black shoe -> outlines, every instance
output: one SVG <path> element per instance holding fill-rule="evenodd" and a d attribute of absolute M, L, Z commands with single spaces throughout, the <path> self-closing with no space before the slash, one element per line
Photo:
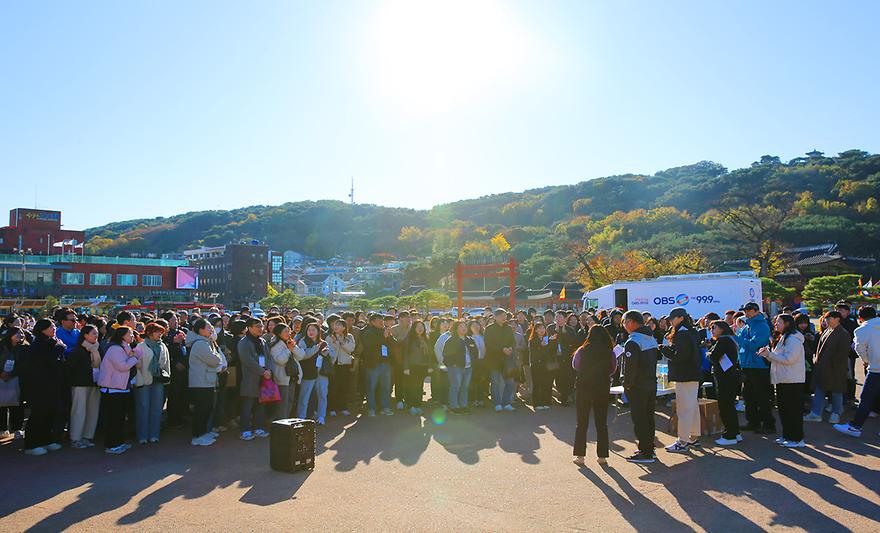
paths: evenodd
<path fill-rule="evenodd" d="M 629 462 L 635 463 L 644 464 L 654 463 L 656 460 L 653 454 L 642 452 L 641 451 L 634 454 L 626 459 Z"/>
<path fill-rule="evenodd" d="M 689 442 L 687 443 L 689 447 L 691 447 L 702 448 L 702 444 L 700 440 L 698 439 L 693 440 L 695 441 Z"/>

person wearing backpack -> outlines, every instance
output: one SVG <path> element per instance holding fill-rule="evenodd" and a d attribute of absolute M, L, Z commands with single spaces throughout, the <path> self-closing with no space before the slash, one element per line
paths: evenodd
<path fill-rule="evenodd" d="M 586 442 L 591 410 L 592 412 L 597 435 L 597 449 L 598 463 L 604 465 L 609 455 L 609 443 L 607 421 L 607 413 L 609 402 L 609 391 L 611 375 L 616 367 L 616 357 L 613 351 L 613 342 L 606 329 L 599 325 L 592 325 L 589 330 L 585 341 L 575 352 L 572 362 L 572 366 L 576 373 L 576 399 L 577 421 L 574 446 L 574 463 L 580 466 L 585 466 Z"/>
<path fill-rule="evenodd" d="M 700 447 L 701 428 L 698 395 L 703 374 L 702 369 L 702 354 L 692 320 L 684 308 L 676 307 L 671 310 L 668 319 L 670 329 L 666 336 L 670 346 L 661 347 L 661 353 L 669 359 L 669 380 L 675 382 L 676 413 L 678 420 L 677 429 L 678 439 L 666 448 L 667 451 L 679 453 L 687 451 L 690 446 Z"/>

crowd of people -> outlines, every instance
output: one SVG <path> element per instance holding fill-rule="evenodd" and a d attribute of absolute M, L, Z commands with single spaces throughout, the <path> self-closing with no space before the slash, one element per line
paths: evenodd
<path fill-rule="evenodd" d="M 638 448 L 628 461 L 653 463 L 658 361 L 668 365 L 668 381 L 674 382 L 677 438 L 666 450 L 677 454 L 702 445 L 699 395 L 716 399 L 724 430 L 715 445 L 736 446 L 745 431 L 776 434 L 775 405 L 782 430 L 775 442 L 790 449 L 805 446 L 804 422 L 822 422 L 830 398 L 828 421 L 840 432 L 858 438 L 867 419 L 880 410 L 880 319 L 869 305 L 858 309 L 859 325 L 851 316 L 848 301 L 821 316 L 817 329 L 807 315 L 786 309 L 770 320 L 754 302 L 720 316 L 712 313 L 695 320 L 680 306 L 661 318 L 634 310 L 553 311 L 485 309 L 483 313 L 458 317 L 392 309 L 383 313 L 345 312 L 324 316 L 321 312 L 271 309 L 266 319 L 256 318 L 246 306 L 236 313 L 169 310 L 157 314 L 120 311 L 111 318 L 58 307 L 48 318 L 15 313 L 4 317 L 0 332 L 0 438 L 23 438 L 25 454 L 37 456 L 61 449 L 66 440 L 73 449 L 92 448 L 100 424 L 106 454 L 121 454 L 132 448 L 126 438 L 133 434 L 139 446 L 157 445 L 164 429 L 190 426 L 192 446 L 210 446 L 225 432 L 235 428 L 241 440 L 268 437 L 272 419 L 310 418 L 322 426 L 328 417 L 425 415 L 426 403 L 453 416 L 467 416 L 480 407 L 500 413 L 515 411 L 520 402 L 539 414 L 551 408 L 576 404 L 574 463 L 585 464 L 589 418 L 596 427 L 598 461 L 604 464 L 609 456 L 607 410 L 617 400 L 629 406 Z M 864 361 L 866 378 L 854 418 L 842 424 L 845 404 L 854 405 L 857 359 Z M 746 424 L 740 427 L 738 411 L 745 411 Z M 620 399 L 610 394 L 621 387 Z"/>

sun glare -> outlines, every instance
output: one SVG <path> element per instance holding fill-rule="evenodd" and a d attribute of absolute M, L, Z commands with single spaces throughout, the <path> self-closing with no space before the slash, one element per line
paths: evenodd
<path fill-rule="evenodd" d="M 521 79 L 534 52 L 530 37 L 524 26 L 518 22 L 510 6 L 491 0 L 451 1 L 393 0 L 381 5 L 370 26 L 369 44 L 367 48 L 369 75 L 379 94 L 386 104 L 405 112 L 419 114 L 444 112 L 473 100 L 504 83 L 514 83 Z"/>

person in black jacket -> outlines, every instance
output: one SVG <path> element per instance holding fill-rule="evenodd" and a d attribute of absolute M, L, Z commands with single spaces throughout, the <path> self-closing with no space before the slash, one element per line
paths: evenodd
<path fill-rule="evenodd" d="M 532 374 L 533 385 L 532 396 L 532 403 L 535 410 L 545 410 L 550 408 L 552 380 L 552 374 L 548 367 L 551 362 L 555 364 L 555 356 L 552 350 L 546 327 L 543 323 L 537 322 L 532 327 L 528 338 L 529 363 Z"/>
<path fill-rule="evenodd" d="M 495 322 L 486 327 L 484 336 L 485 340 L 487 364 L 490 372 L 492 397 L 493 402 L 496 411 L 503 409 L 507 411 L 514 411 L 512 404 L 516 386 L 513 377 L 505 374 L 505 366 L 515 355 L 516 342 L 513 331 L 507 321 L 507 312 L 500 308 L 494 311 Z"/>
<path fill-rule="evenodd" d="M 58 435 L 53 434 L 53 425 L 64 404 L 63 392 L 65 385 L 63 358 L 66 346 L 55 337 L 55 323 L 50 319 L 39 319 L 33 328 L 34 340 L 25 358 L 25 369 L 21 376 L 27 395 L 26 399 L 31 410 L 25 437 L 25 453 L 31 455 L 43 455 L 48 451 L 54 451 L 61 448 Z"/>
<path fill-rule="evenodd" d="M 612 341 L 605 328 L 595 325 L 590 328 L 587 338 L 574 355 L 573 364 L 577 377 L 576 385 L 577 389 L 576 399 L 577 419 L 574 447 L 574 463 L 583 466 L 586 453 L 586 439 L 590 416 L 592 410 L 597 434 L 597 454 L 599 464 L 606 464 L 609 453 L 609 446 L 607 422 L 607 412 L 609 401 L 610 376 L 612 372 L 612 363 L 615 359 Z"/>
<path fill-rule="evenodd" d="M 180 325 L 178 316 L 172 310 L 162 314 L 162 318 L 168 323 L 168 330 L 162 340 L 168 348 L 171 362 L 171 380 L 167 388 L 167 425 L 171 428 L 181 428 L 185 426 L 186 422 L 185 418 L 189 410 L 188 393 L 188 357 L 185 342 L 188 330 Z"/>
<path fill-rule="evenodd" d="M 566 325 L 566 317 L 565 312 L 560 310 L 554 314 L 554 323 L 548 325 L 547 330 L 558 365 L 555 375 L 556 388 L 559 395 L 559 402 L 566 407 L 571 400 L 574 382 L 574 374 L 571 363 L 573 352 L 576 347 L 575 340 L 575 331 Z"/>
<path fill-rule="evenodd" d="M 71 387 L 71 408 L 69 433 L 72 447 L 78 449 L 94 447 L 94 435 L 97 426 L 101 395 L 96 385 L 96 376 L 101 362 L 98 339 L 98 329 L 92 325 L 86 325 L 80 330 L 76 344 L 69 353 L 66 362 L 68 382 Z"/>
<path fill-rule="evenodd" d="M 708 357 L 711 363 L 717 391 L 719 411 L 721 419 L 725 429 L 722 437 L 716 440 L 716 444 L 723 446 L 733 445 L 742 440 L 740 433 L 738 417 L 736 410 L 736 398 L 741 385 L 738 357 L 739 348 L 733 330 L 725 320 L 716 320 L 710 324 L 712 335 L 711 345 L 708 352 Z"/>
<path fill-rule="evenodd" d="M 377 403 L 376 398 L 376 387 L 380 389 L 379 396 L 381 401 L 382 413 L 389 416 L 394 414 L 391 408 L 391 351 L 394 341 L 390 329 L 384 327 L 384 316 L 377 313 L 371 313 L 368 317 L 369 325 L 362 330 L 361 339 L 363 347 L 362 360 L 363 368 L 367 374 L 367 389 L 366 393 L 368 412 L 368 416 L 375 416 Z"/>
<path fill-rule="evenodd" d="M 629 336 L 624 344 L 623 371 L 623 387 L 629 401 L 633 423 L 639 451 L 626 459 L 630 462 L 639 463 L 655 463 L 654 448 L 655 420 L 654 408 L 657 388 L 656 369 L 658 354 L 658 345 L 650 329 L 644 325 L 643 315 L 639 311 L 631 310 L 623 315 L 623 325 Z"/>
<path fill-rule="evenodd" d="M 668 319 L 671 327 L 665 338 L 670 344 L 661 348 L 661 353 L 669 359 L 669 380 L 675 382 L 676 412 L 678 420 L 677 427 L 678 439 L 665 449 L 670 452 L 686 452 L 689 446 L 699 446 L 701 431 L 698 396 L 702 379 L 702 355 L 693 322 L 684 308 L 676 307 L 671 310 Z"/>

